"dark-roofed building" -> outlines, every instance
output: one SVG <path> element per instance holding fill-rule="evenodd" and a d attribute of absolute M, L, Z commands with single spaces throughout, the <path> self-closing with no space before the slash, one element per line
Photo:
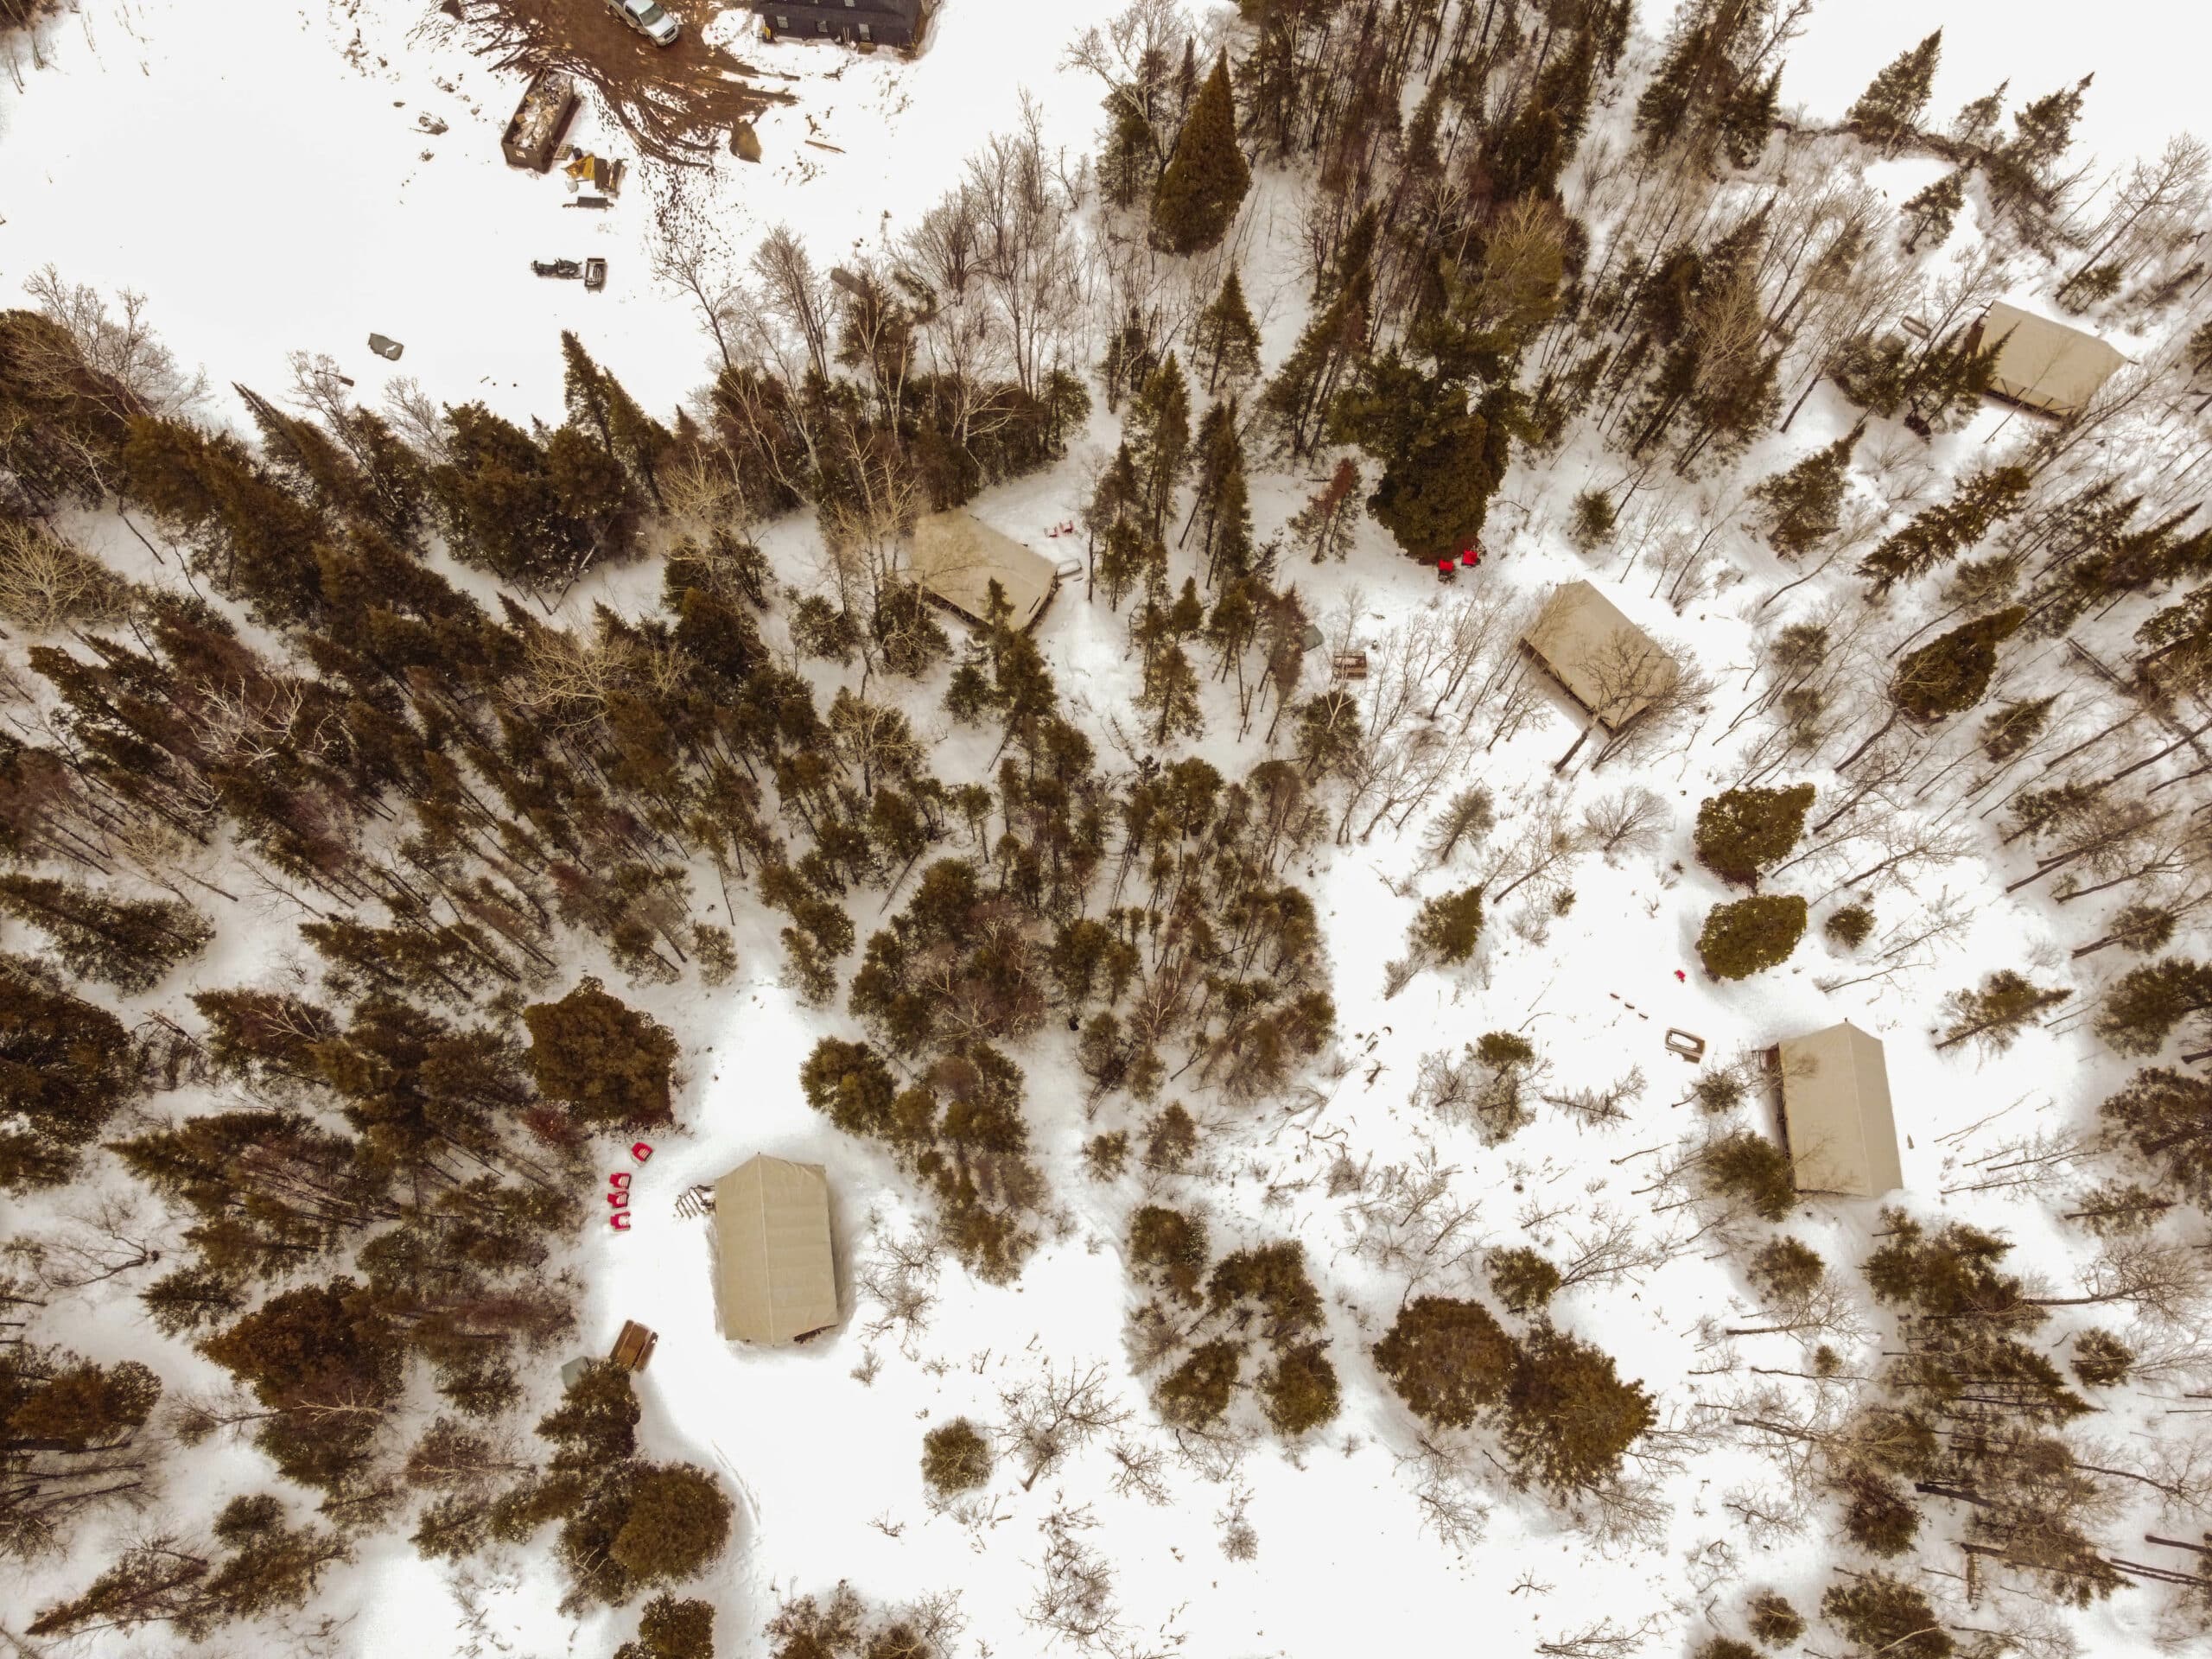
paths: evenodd
<path fill-rule="evenodd" d="M 825 38 L 849 43 L 906 48 L 918 43 L 927 26 L 928 10 L 920 0 L 807 0 L 807 3 L 788 3 L 784 0 L 754 0 L 754 9 L 770 38 Z"/>

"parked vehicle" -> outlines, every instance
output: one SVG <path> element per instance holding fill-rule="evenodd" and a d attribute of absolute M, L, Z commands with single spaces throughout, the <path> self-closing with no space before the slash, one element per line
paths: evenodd
<path fill-rule="evenodd" d="M 676 19 L 655 0 L 606 0 L 608 10 L 629 27 L 659 46 L 664 47 L 673 44 L 680 35 L 680 26 Z"/>

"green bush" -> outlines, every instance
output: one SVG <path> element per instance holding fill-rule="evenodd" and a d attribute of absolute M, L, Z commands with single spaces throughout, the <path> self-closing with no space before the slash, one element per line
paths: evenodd
<path fill-rule="evenodd" d="M 1812 784 L 1801 784 L 1784 789 L 1747 788 L 1731 790 L 1704 800 L 1699 810 L 1694 840 L 1697 858 L 1726 881 L 1755 887 L 1761 874 L 1786 856 L 1799 841 L 1815 792 Z"/>
<path fill-rule="evenodd" d="M 1717 980 L 1738 980 L 1787 960 L 1804 934 L 1808 916 L 1806 899 L 1797 895 L 1758 896 L 1715 906 L 1708 915 L 1698 942 L 1699 955 L 1707 972 Z"/>

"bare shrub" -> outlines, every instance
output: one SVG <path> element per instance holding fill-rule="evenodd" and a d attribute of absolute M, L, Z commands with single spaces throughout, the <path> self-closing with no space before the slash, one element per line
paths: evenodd
<path fill-rule="evenodd" d="M 129 613 L 132 598 L 131 586 L 106 566 L 39 524 L 25 520 L 0 521 L 0 617 L 30 632 L 44 632 L 73 623 L 93 626 L 115 622 Z"/>

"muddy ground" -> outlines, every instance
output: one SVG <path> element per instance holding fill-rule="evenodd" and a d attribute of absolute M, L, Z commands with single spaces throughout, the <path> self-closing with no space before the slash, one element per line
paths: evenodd
<path fill-rule="evenodd" d="M 658 48 L 614 17 L 603 0 L 449 0 L 440 9 L 476 53 L 498 67 L 527 75 L 548 68 L 563 71 L 591 87 L 645 156 L 678 165 L 703 166 L 717 150 L 727 150 L 734 124 L 753 118 L 770 104 L 794 102 L 781 74 L 758 67 L 704 41 L 699 33 L 703 10 L 663 0 L 684 26 L 678 41 Z"/>

